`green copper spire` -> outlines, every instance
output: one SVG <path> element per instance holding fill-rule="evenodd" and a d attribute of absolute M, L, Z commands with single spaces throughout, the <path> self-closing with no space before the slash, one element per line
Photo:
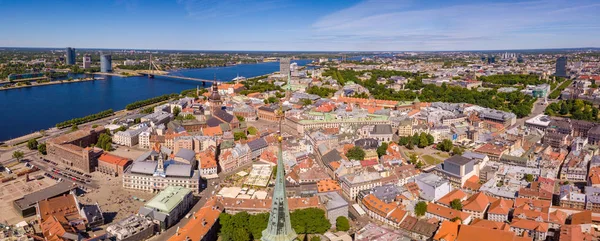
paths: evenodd
<path fill-rule="evenodd" d="M 289 241 L 296 240 L 297 235 L 291 226 L 290 215 L 285 187 L 285 171 L 282 154 L 282 143 L 283 139 L 281 131 L 282 118 L 280 118 L 279 127 L 279 134 L 278 138 L 279 144 L 277 168 L 275 184 L 275 188 L 272 196 L 272 204 L 267 228 L 262 233 L 261 241 Z M 277 115 L 283 116 L 283 110 L 281 104 Z"/>

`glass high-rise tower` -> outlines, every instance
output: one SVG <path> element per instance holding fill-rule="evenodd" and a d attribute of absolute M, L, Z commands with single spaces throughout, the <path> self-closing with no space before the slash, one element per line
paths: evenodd
<path fill-rule="evenodd" d="M 66 64 L 69 65 L 74 65 L 76 61 L 76 53 L 74 48 L 68 47 L 66 49 Z"/>
<path fill-rule="evenodd" d="M 559 57 L 556 61 L 556 70 L 555 75 L 561 77 L 568 77 L 567 72 L 567 57 L 563 56 L 564 57 Z"/>

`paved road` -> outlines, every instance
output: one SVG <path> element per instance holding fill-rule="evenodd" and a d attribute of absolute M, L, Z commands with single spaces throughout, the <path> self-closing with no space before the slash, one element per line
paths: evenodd
<path fill-rule="evenodd" d="M 74 181 L 70 179 L 70 178 L 63 175 L 54 173 L 51 169 L 56 168 L 64 172 L 67 172 L 64 168 L 60 166 L 56 166 L 49 163 L 43 161 L 38 158 L 37 155 L 34 155 L 35 158 L 31 158 L 30 161 L 31 163 L 43 171 L 57 177 L 61 177 L 62 179 L 71 183 L 73 183 L 80 187 L 84 187 L 87 189 L 95 189 L 100 187 L 97 184 L 93 183 L 83 183 Z M 81 177 L 80 175 L 72 173 L 74 176 L 78 176 L 82 178 L 91 180 L 91 178 L 89 178 Z"/>
<path fill-rule="evenodd" d="M 550 99 L 547 104 L 544 104 L 544 100 L 540 98 L 538 98 L 534 103 L 533 109 L 529 115 L 525 117 L 517 119 L 515 126 L 519 126 L 523 125 L 525 121 L 540 114 L 544 113 L 546 107 L 550 104 L 558 101 L 559 100 Z"/>

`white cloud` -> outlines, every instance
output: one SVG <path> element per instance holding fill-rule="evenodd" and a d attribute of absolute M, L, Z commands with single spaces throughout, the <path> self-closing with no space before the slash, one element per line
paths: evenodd
<path fill-rule="evenodd" d="M 589 31 L 599 32 L 600 18 L 597 13 L 600 8 L 600 4 L 591 4 L 583 0 L 561 1 L 529 1 L 509 3 L 477 3 L 443 6 L 421 6 L 419 2 L 403 1 L 379 1 L 369 0 L 322 17 L 312 24 L 312 40 L 331 41 L 340 43 L 340 47 L 352 49 L 370 47 L 376 48 L 360 50 L 422 50 L 499 49 L 561 47 L 585 47 L 578 44 L 589 43 L 589 38 L 600 40 L 600 36 Z M 573 41 L 566 46 L 554 46 L 565 43 L 563 35 L 569 35 Z M 577 40 L 583 36 L 588 36 L 585 42 Z M 552 37 L 562 36 L 560 42 Z"/>
<path fill-rule="evenodd" d="M 189 17 L 198 18 L 209 18 L 226 17 L 239 16 L 245 14 L 270 10 L 279 8 L 285 5 L 286 0 L 262 0 L 258 1 L 248 0 L 177 0 L 177 3 L 183 6 Z"/>

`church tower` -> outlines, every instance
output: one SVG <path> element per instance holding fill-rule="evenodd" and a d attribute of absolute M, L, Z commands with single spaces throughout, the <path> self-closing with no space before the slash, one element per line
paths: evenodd
<path fill-rule="evenodd" d="M 212 91 L 210 96 L 209 97 L 209 102 L 211 111 L 211 115 L 214 115 L 217 111 L 221 109 L 222 105 L 222 102 L 221 97 L 218 91 L 218 85 L 215 76 L 215 79 L 211 87 Z"/>
<path fill-rule="evenodd" d="M 289 241 L 296 240 L 297 235 L 291 226 L 290 215 L 285 187 L 285 171 L 282 154 L 282 143 L 283 139 L 281 131 L 281 128 L 283 116 L 283 109 L 280 103 L 280 108 L 277 114 L 281 117 L 279 122 L 278 151 L 277 170 L 276 174 L 275 187 L 272 197 L 272 204 L 267 228 L 262 231 L 262 236 L 261 241 Z"/>

